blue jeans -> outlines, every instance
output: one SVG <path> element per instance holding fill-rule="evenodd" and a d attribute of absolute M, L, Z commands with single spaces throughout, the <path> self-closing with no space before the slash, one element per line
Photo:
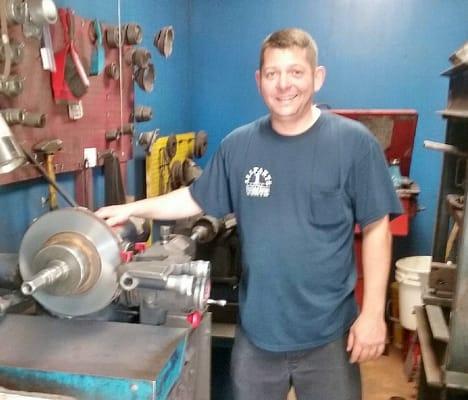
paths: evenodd
<path fill-rule="evenodd" d="M 272 352 L 263 350 L 253 345 L 247 338 L 240 328 L 237 329 L 231 359 L 231 375 L 235 400 L 285 400 L 291 386 L 293 386 L 298 400 L 361 400 L 361 383 L 359 365 L 348 363 L 349 356 L 346 350 L 347 335 L 344 337 L 322 346 L 304 351 L 280 352 Z"/>

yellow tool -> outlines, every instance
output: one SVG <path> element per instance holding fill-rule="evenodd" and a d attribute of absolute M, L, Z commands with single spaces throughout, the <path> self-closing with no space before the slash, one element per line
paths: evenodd
<path fill-rule="evenodd" d="M 149 150 L 146 160 L 146 193 L 147 197 L 153 197 L 161 195 L 171 191 L 170 174 L 172 164 L 177 161 L 182 162 L 187 158 L 191 157 L 194 151 L 195 140 L 196 136 L 195 132 L 190 132 L 175 135 L 160 137 L 155 141 Z M 147 243 L 152 244 L 151 235 Z"/>
<path fill-rule="evenodd" d="M 190 132 L 169 136 L 159 137 L 152 146 L 146 158 L 146 193 L 147 197 L 154 197 L 171 191 L 170 180 L 170 171 L 172 164 L 176 161 L 182 162 L 187 158 L 192 157 L 195 140 L 195 132 Z"/>

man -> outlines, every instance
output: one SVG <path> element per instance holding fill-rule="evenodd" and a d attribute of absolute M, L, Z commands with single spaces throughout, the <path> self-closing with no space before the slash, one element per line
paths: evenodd
<path fill-rule="evenodd" d="M 362 398 L 358 363 L 377 358 L 383 353 L 386 334 L 384 315 L 385 296 L 391 257 L 391 236 L 389 230 L 389 215 L 400 213 L 400 204 L 395 194 L 381 149 L 373 136 L 359 123 L 320 110 L 313 105 L 313 97 L 325 80 L 325 69 L 317 64 L 317 45 L 306 32 L 298 29 L 285 29 L 272 34 L 265 39 L 261 50 L 260 67 L 256 74 L 258 88 L 270 112 L 267 116 L 237 129 L 227 136 L 199 179 L 189 188 L 183 188 L 163 196 L 101 209 L 97 213 L 111 225 L 125 221 L 130 215 L 158 219 L 177 219 L 203 212 L 220 217 L 232 211 L 236 214 L 242 247 L 243 271 L 239 294 L 240 322 L 233 349 L 231 369 L 235 396 L 237 400 L 284 400 L 292 383 L 299 399 L 336 400 L 353 400 Z M 354 225 L 360 224 L 363 234 L 364 301 L 358 317 L 354 298 L 355 268 L 353 249 Z"/>

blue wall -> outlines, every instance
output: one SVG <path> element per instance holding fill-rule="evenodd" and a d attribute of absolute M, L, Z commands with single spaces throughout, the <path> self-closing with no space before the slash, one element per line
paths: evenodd
<path fill-rule="evenodd" d="M 327 67 L 328 72 L 326 84 L 316 98 L 317 102 L 328 104 L 335 108 L 414 108 L 420 113 L 410 176 L 421 185 L 420 206 L 427 208 L 414 219 L 411 238 L 405 241 L 405 251 L 410 254 L 425 254 L 430 253 L 440 173 L 441 155 L 421 148 L 424 139 L 444 140 L 445 123 L 435 112 L 445 107 L 447 94 L 448 80 L 438 75 L 449 66 L 448 56 L 468 39 L 468 1 L 464 0 L 399 0 L 387 1 L 365 0 L 356 1 L 346 0 L 242 0 L 232 1 L 210 0 L 193 1 L 191 43 L 193 73 L 192 118 L 195 129 L 206 129 L 210 135 L 210 154 L 222 137 L 234 127 L 251 120 L 267 112 L 255 87 L 254 72 L 258 64 L 258 54 L 261 42 L 267 34 L 276 29 L 293 26 L 304 28 L 314 36 L 319 46 L 319 62 Z"/>
<path fill-rule="evenodd" d="M 136 22 L 143 28 L 144 39 L 140 46 L 150 49 L 156 73 L 155 85 L 152 93 L 146 93 L 135 85 L 135 104 L 147 105 L 153 108 L 153 119 L 145 123 L 140 123 L 137 128 L 139 132 L 151 130 L 159 128 L 162 136 L 191 130 L 191 104 L 190 100 L 191 86 L 191 68 L 189 31 L 190 14 L 189 0 L 121 0 L 122 18 L 128 21 Z M 145 174 L 144 161 L 145 155 L 141 149 L 137 148 L 135 154 L 135 162 L 129 166 L 129 175 L 128 190 L 130 194 L 135 194 L 137 198 L 144 197 L 144 178 Z M 162 57 L 153 45 L 154 36 L 162 27 L 172 25 L 174 29 L 174 45 L 172 55 L 166 59 Z"/>
<path fill-rule="evenodd" d="M 420 112 L 411 175 L 421 185 L 420 205 L 427 208 L 413 220 L 412 235 L 405 243 L 408 254 L 430 253 L 440 171 L 441 155 L 422 149 L 423 139 L 442 140 L 446 123 L 435 113 L 446 105 L 448 80 L 438 75 L 449 66 L 447 57 L 468 38 L 468 0 L 414 0 L 410 1 L 342 0 L 297 0 L 293 2 L 282 0 L 229 1 L 217 0 L 121 0 L 121 22 L 137 22 L 142 26 L 144 34 L 143 46 L 151 50 L 157 73 L 154 92 L 149 95 L 136 88 L 136 103 L 153 106 L 154 120 L 138 125 L 138 131 L 160 128 L 163 134 L 203 129 L 209 132 L 209 156 L 216 148 L 220 140 L 233 128 L 267 112 L 256 90 L 254 72 L 258 64 L 258 53 L 261 41 L 270 31 L 289 26 L 297 26 L 308 30 L 316 39 L 320 48 L 320 62 L 328 68 L 327 82 L 315 100 L 339 108 L 413 108 Z M 41 198 L 47 197 L 47 186 L 40 180 L 0 187 L 0 228 L 4 235 L 0 243 L 0 252 L 16 251 L 25 230 L 32 220 L 47 211 L 47 207 L 41 207 Z M 71 6 L 83 17 L 101 19 L 109 23 L 117 23 L 117 0 L 56 0 L 58 7 Z M 154 34 L 162 27 L 171 24 L 175 30 L 174 54 L 166 60 L 157 53 L 152 44 Z M 143 154 L 138 148 L 129 168 L 128 193 L 143 197 Z M 103 203 L 103 182 L 101 169 L 95 169 L 96 207 Z M 59 181 L 69 193 L 73 193 L 73 178 L 70 174 L 59 176 Z"/>

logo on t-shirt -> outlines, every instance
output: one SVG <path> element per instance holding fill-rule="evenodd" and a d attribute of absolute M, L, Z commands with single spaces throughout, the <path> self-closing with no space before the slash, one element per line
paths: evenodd
<path fill-rule="evenodd" d="M 256 197 L 268 197 L 270 194 L 270 187 L 272 183 L 272 178 L 270 174 L 266 169 L 259 167 L 252 167 L 249 171 L 245 178 L 246 192 L 247 196 Z"/>

